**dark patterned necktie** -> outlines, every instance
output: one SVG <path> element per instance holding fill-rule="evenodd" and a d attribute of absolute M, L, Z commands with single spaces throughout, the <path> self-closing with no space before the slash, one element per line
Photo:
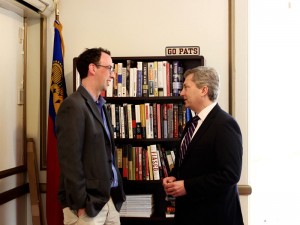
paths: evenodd
<path fill-rule="evenodd" d="M 187 150 L 187 147 L 190 142 L 192 138 L 192 136 L 197 125 L 199 119 L 200 119 L 198 115 L 193 117 L 186 133 L 182 142 L 181 147 L 179 153 L 179 166 L 181 165 L 184 158 L 185 154 Z"/>

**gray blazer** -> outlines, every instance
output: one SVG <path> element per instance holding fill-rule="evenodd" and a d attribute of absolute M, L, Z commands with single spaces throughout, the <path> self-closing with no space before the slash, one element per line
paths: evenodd
<path fill-rule="evenodd" d="M 85 208 L 87 215 L 91 217 L 96 216 L 107 202 L 111 196 L 118 212 L 125 200 L 125 195 L 123 190 L 122 179 L 117 168 L 119 186 L 115 188 L 111 188 L 111 182 L 113 177 L 111 151 L 115 157 L 115 146 L 113 138 L 110 139 L 107 134 L 99 111 L 93 99 L 84 87 L 80 86 L 77 91 L 64 100 L 59 109 L 56 119 L 56 127 L 58 155 L 60 166 L 60 185 L 58 194 L 62 207 L 69 207 L 73 210 L 77 210 L 80 208 Z M 110 134 L 112 138 L 113 134 L 111 120 L 105 108 L 106 119 L 110 130 Z"/>

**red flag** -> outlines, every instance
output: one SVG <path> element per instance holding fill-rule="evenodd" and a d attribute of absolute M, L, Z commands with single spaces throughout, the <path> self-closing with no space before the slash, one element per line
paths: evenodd
<path fill-rule="evenodd" d="M 59 108 L 64 99 L 67 97 L 66 87 L 64 75 L 64 68 L 63 61 L 64 47 L 62 35 L 62 26 L 57 19 L 54 23 L 55 30 L 52 68 L 50 89 L 49 102 L 48 126 L 47 149 L 47 181 L 46 204 L 46 216 L 48 225 L 63 225 L 63 215 L 61 206 L 58 199 L 59 180 L 59 176 L 60 172 L 59 165 L 57 149 L 57 144 L 55 124 L 55 119 Z"/>

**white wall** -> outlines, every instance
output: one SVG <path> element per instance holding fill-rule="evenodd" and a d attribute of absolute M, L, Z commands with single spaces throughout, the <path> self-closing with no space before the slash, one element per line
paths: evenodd
<path fill-rule="evenodd" d="M 23 155 L 23 132 L 24 128 L 23 119 L 23 105 L 18 105 L 18 89 L 23 89 L 23 61 L 24 57 L 23 48 L 23 32 L 23 17 L 21 17 L 15 13 L 0 7 L 0 28 L 1 32 L 0 51 L 0 80 L 1 78 L 0 89 L 1 106 L 0 115 L 0 151 L 1 155 L 0 160 L 0 171 L 10 169 L 22 165 L 24 160 Z M 24 196 L 6 203 L 0 206 L 0 224 L 11 225 L 25 225 L 26 217 L 26 197 Z M 19 174 L 0 179 L 0 193 L 7 191 L 25 183 L 25 177 L 21 174 Z"/>

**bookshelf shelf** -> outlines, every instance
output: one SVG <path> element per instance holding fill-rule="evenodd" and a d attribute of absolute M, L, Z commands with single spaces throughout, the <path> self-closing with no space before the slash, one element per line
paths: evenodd
<path fill-rule="evenodd" d="M 112 103 L 116 103 L 125 102 L 130 104 L 134 103 L 134 104 L 153 103 L 155 102 L 158 103 L 162 102 L 167 103 L 183 103 L 183 98 L 179 96 L 167 96 L 165 97 L 146 97 L 148 98 L 142 97 L 107 97 L 105 98 L 107 102 Z"/>
<path fill-rule="evenodd" d="M 138 146 L 143 145 L 160 144 L 165 143 L 169 143 L 173 146 L 177 144 L 180 140 L 180 138 L 172 138 L 154 139 L 123 139 L 117 138 L 119 139 L 115 139 L 115 143 L 118 144 L 122 145 L 123 144 L 132 144 L 133 141 L 134 143 L 134 145 Z"/>

